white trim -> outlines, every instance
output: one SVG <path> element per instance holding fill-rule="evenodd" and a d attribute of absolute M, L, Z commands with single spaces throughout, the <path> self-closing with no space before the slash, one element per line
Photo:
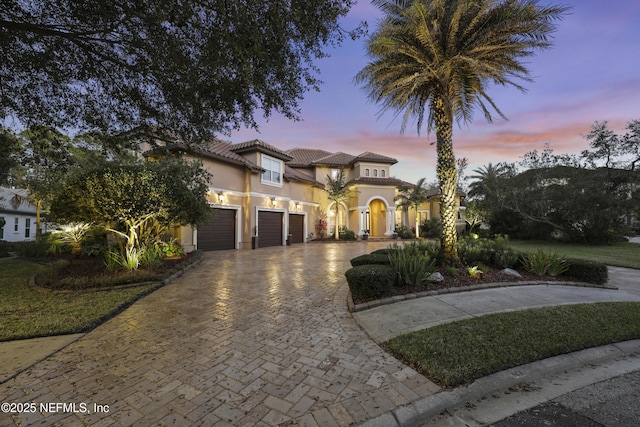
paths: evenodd
<path fill-rule="evenodd" d="M 261 166 L 265 171 L 260 174 L 260 180 L 262 184 L 277 187 L 282 188 L 284 184 L 284 174 L 285 166 L 284 161 L 281 160 L 263 153 L 262 152 L 260 158 Z M 269 172 L 273 173 L 273 170 L 265 166 L 265 160 L 276 163 L 279 165 L 279 181 L 267 180 L 264 179 L 264 173 Z"/>
<path fill-rule="evenodd" d="M 288 209 L 278 208 L 272 208 L 261 206 L 255 206 L 255 222 L 258 233 L 255 235 L 259 238 L 259 232 L 260 228 L 259 223 L 259 211 L 274 212 L 279 212 L 284 214 L 282 216 L 283 222 L 281 241 L 281 245 L 286 245 L 286 238 L 287 236 L 289 223 L 288 222 L 288 215 L 285 215 L 289 212 Z"/>

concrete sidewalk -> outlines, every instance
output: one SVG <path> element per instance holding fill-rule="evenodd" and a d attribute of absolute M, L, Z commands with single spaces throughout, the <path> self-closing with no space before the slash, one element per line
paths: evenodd
<path fill-rule="evenodd" d="M 512 415 L 544 403 L 558 400 L 577 390 L 587 387 L 598 387 L 601 382 L 626 375 L 633 376 L 640 370 L 640 339 L 585 350 L 559 356 L 520 366 L 479 379 L 469 385 L 447 390 L 415 400 L 411 404 L 396 408 L 367 421 L 360 426 L 430 426 L 476 426 L 491 425 Z M 591 288 L 558 285 L 540 286 L 536 285 L 486 289 L 462 293 L 440 295 L 405 301 L 354 313 L 354 318 L 375 341 L 380 343 L 401 334 L 456 320 L 492 313 L 553 305 L 613 301 L 640 301 L 640 274 L 635 270 L 609 266 L 609 280 L 607 285 L 615 289 Z M 520 425 L 543 425 L 527 423 L 534 418 L 526 412 L 518 415 L 518 419 L 506 420 L 499 426 Z M 617 400 L 611 399 L 610 406 L 614 406 Z"/>
<path fill-rule="evenodd" d="M 610 266 L 608 286 L 616 289 L 553 285 L 532 285 L 494 288 L 465 292 L 445 294 L 408 300 L 353 313 L 353 317 L 375 342 L 382 343 L 398 335 L 462 319 L 505 311 L 510 311 L 538 307 L 567 304 L 605 302 L 640 301 L 640 275 L 638 271 Z"/>

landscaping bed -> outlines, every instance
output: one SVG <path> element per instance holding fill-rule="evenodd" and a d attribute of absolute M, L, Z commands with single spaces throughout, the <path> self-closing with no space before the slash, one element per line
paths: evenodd
<path fill-rule="evenodd" d="M 103 288 L 140 283 L 144 283 L 162 280 L 199 259 L 200 253 L 193 253 L 176 257 L 164 258 L 151 266 L 141 266 L 134 270 L 121 269 L 109 270 L 102 259 L 97 257 L 74 257 L 70 255 L 58 256 L 48 260 L 42 271 L 34 277 L 34 285 L 38 287 L 53 290 L 77 290 Z"/>
<path fill-rule="evenodd" d="M 446 268 L 438 267 L 435 271 L 440 273 L 445 279 L 441 282 L 427 282 L 419 285 L 403 286 L 393 286 L 388 297 L 394 297 L 404 295 L 418 294 L 424 292 L 434 291 L 453 290 L 457 288 L 463 288 L 494 283 L 521 282 L 581 282 L 577 279 L 569 276 L 561 276 L 539 275 L 522 270 L 517 270 L 521 277 L 517 277 L 511 276 L 501 273 L 502 269 L 492 268 L 478 277 L 472 277 L 460 268 L 458 274 L 452 275 Z M 352 297 L 353 304 L 362 304 L 380 299 L 377 297 L 368 296 Z"/>

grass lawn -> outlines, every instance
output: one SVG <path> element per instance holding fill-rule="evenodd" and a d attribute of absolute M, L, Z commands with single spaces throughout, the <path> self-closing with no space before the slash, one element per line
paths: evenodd
<path fill-rule="evenodd" d="M 502 370 L 541 359 L 606 344 L 640 338 L 640 303 L 619 302 L 557 306 L 494 314 L 445 324 L 396 337 L 387 342 L 387 346 L 396 356 L 434 381 L 444 386 L 456 386 Z"/>
<path fill-rule="evenodd" d="M 160 286 L 158 283 L 129 288 L 100 291 L 53 292 L 36 289 L 29 285 L 29 278 L 42 269 L 43 265 L 20 259 L 0 259 L 0 341 L 76 333 L 88 331 L 124 309 L 138 299 Z"/>
<path fill-rule="evenodd" d="M 596 246 L 558 243 L 538 241 L 510 240 L 510 245 L 515 249 L 522 252 L 535 252 L 541 249 L 547 251 L 556 251 L 560 254 L 568 258 L 599 262 L 607 265 L 640 269 L 640 244 L 626 242 L 608 246 Z"/>

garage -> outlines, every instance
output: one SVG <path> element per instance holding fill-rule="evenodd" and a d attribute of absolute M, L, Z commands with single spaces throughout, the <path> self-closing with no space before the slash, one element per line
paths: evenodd
<path fill-rule="evenodd" d="M 289 214 L 289 224 L 290 242 L 291 244 L 304 242 L 304 215 L 298 214 Z"/>
<path fill-rule="evenodd" d="M 237 211 L 233 209 L 226 209 L 214 208 L 212 218 L 206 223 L 198 227 L 197 236 L 197 243 L 198 250 L 207 251 L 223 250 L 236 248 L 236 215 Z"/>
<path fill-rule="evenodd" d="M 258 247 L 278 246 L 282 245 L 283 225 L 283 212 L 258 211 Z"/>

